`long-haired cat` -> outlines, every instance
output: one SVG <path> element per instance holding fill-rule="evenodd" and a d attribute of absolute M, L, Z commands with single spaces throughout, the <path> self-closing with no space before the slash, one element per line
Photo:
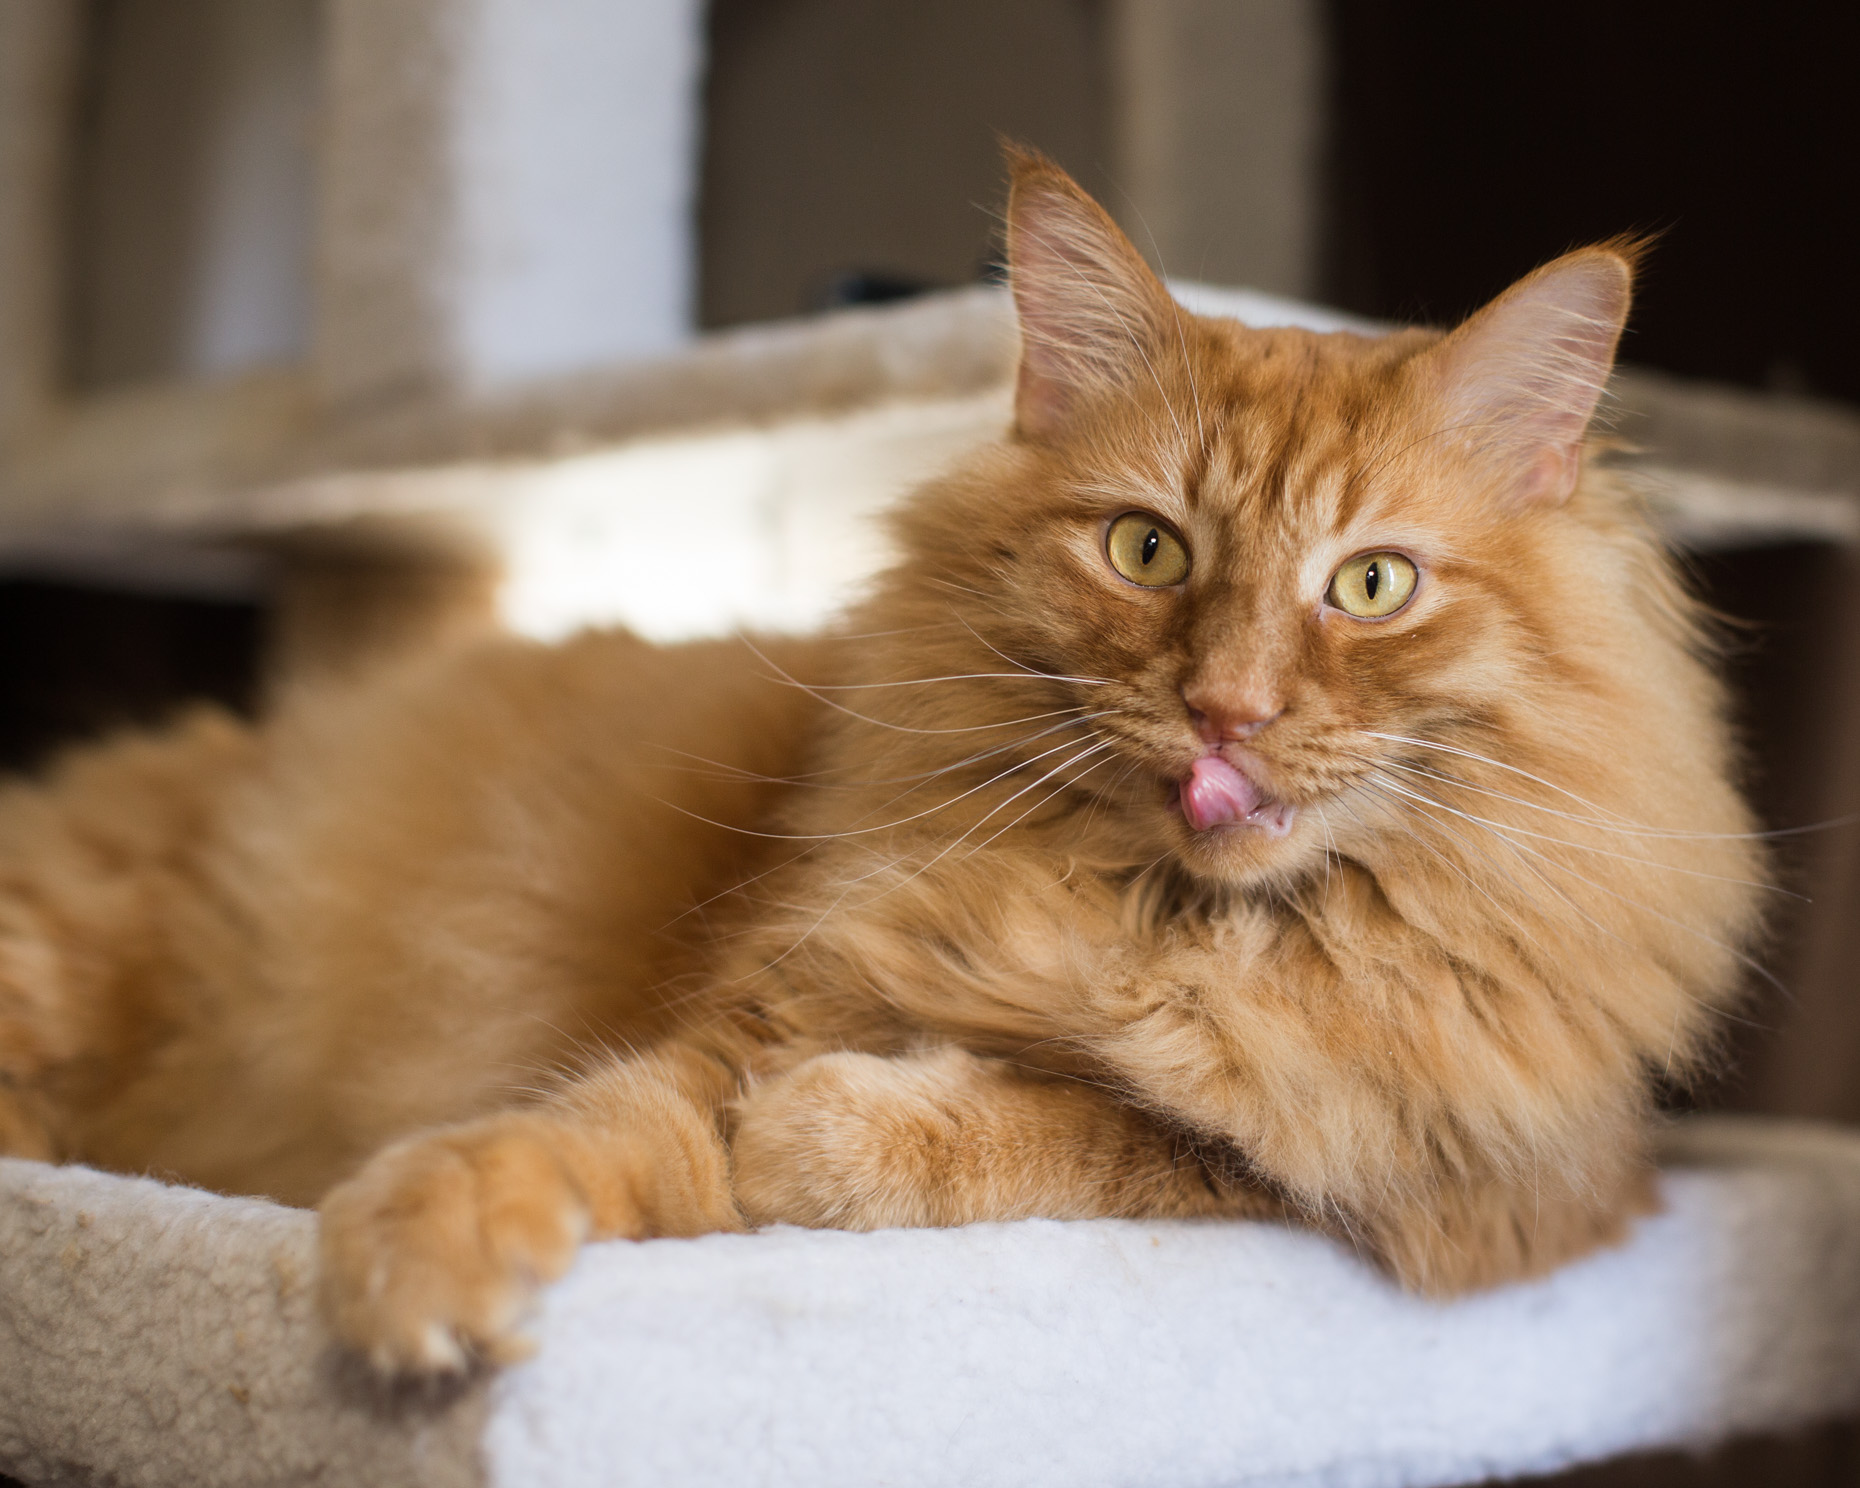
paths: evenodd
<path fill-rule="evenodd" d="M 1197 318 L 1180 310 L 1106 215 L 1049 161 L 1015 153 L 1008 244 L 1023 341 L 1013 434 L 912 496 L 895 517 L 901 557 L 835 631 L 810 641 L 655 649 L 617 633 L 549 648 L 502 640 L 429 658 L 365 685 L 300 692 L 254 729 L 214 715 L 78 753 L 0 801 L 0 1147 L 321 1205 L 324 1301 L 338 1332 L 385 1369 L 434 1370 L 513 1353 L 525 1300 L 591 1237 L 690 1235 L 775 1220 L 855 1228 L 1053 1215 L 1274 1215 L 1335 1232 L 1415 1288 L 1442 1293 L 1534 1273 L 1614 1237 L 1646 1203 L 1651 1088 L 1696 1069 L 1737 983 L 1762 869 L 1695 612 L 1629 498 L 1582 453 L 1628 305 L 1633 249 L 1609 244 L 1555 260 L 1449 334 L 1320 335 Z M 701 584 L 704 560 L 668 490 L 654 550 Z"/>

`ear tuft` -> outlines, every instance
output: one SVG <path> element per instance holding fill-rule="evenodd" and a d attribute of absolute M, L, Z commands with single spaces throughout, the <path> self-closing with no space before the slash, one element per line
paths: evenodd
<path fill-rule="evenodd" d="M 1462 430 L 1465 442 L 1492 460 L 1514 496 L 1530 503 L 1558 503 L 1573 493 L 1579 474 L 1582 444 L 1610 371 L 1630 304 L 1633 272 L 1642 244 L 1624 239 L 1566 254 L 1517 283 L 1446 338 L 1432 354 L 1450 427 Z"/>
<path fill-rule="evenodd" d="M 1012 180 L 1007 217 L 1007 257 L 1022 339 L 1016 406 L 1017 426 L 1023 437 L 1042 441 L 1062 434 L 1082 397 L 1128 384 L 1155 360 L 1175 307 L 1167 292 L 1108 214 L 1055 163 L 1036 151 L 1006 143 L 1003 147 Z"/>

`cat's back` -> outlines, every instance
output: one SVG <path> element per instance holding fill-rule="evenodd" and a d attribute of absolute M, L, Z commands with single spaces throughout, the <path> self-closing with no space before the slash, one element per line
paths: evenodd
<path fill-rule="evenodd" d="M 131 735 L 71 753 L 38 784 L 11 786 L 0 799 L 0 869 L 12 880 L 2 910 L 38 903 L 35 955 L 56 964 L 57 1050 L 92 1071 L 65 1148 L 111 1167 L 162 1167 L 212 1185 L 306 1199 L 356 1158 L 405 1129 L 483 1109 L 604 1041 L 640 1042 L 670 1025 L 664 985 L 682 970 L 696 906 L 755 871 L 760 820 L 806 750 L 813 700 L 775 675 L 800 661 L 800 643 L 713 642 L 658 648 L 618 631 L 543 646 L 503 637 L 400 664 L 358 681 L 314 683 L 288 690 L 258 726 L 204 714 L 160 733 Z M 71 915 L 45 912 L 48 871 L 86 930 L 82 947 L 60 933 Z"/>
<path fill-rule="evenodd" d="M 589 632 L 556 646 L 496 640 L 345 690 L 308 689 L 281 707 L 262 772 L 228 824 L 227 849 L 293 894 L 308 893 L 355 918 L 348 937 L 418 938 L 461 913 L 473 916 L 479 948 L 507 921 L 531 922 L 552 940 L 558 965 L 593 952 L 577 935 L 601 942 L 591 962 L 610 980 L 619 961 L 637 963 L 641 938 L 663 945 L 665 922 L 750 869 L 763 852 L 754 829 L 801 766 L 817 703 L 779 678 L 807 643 L 715 641 L 660 648 L 622 631 Z"/>

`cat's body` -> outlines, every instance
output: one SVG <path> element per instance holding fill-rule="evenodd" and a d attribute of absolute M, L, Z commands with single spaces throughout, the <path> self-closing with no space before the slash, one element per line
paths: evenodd
<path fill-rule="evenodd" d="M 1611 1237 L 1644 1202 L 1651 1085 L 1695 1068 L 1736 985 L 1762 865 L 1732 774 L 1722 695 L 1700 657 L 1696 618 L 1628 498 L 1579 456 L 1627 302 L 1628 261 L 1606 247 L 1560 259 L 1448 338 L 1256 332 L 1178 312 L 1105 217 L 1049 164 L 1019 159 L 1009 241 L 1025 338 L 1016 437 L 914 496 L 897 519 L 903 558 L 838 630 L 816 642 L 653 651 L 623 637 L 589 637 L 553 652 L 503 642 L 346 693 L 301 696 L 256 735 L 225 724 L 104 748 L 0 806 L 0 1140 L 36 1150 L 306 1201 L 324 1195 L 324 1294 L 339 1330 L 387 1367 L 434 1368 L 509 1349 L 524 1298 L 590 1235 L 686 1234 L 771 1219 L 862 1227 L 1049 1214 L 1288 1214 L 1352 1238 L 1411 1285 L 1443 1291 L 1537 1271 Z"/>
<path fill-rule="evenodd" d="M 285 699 L 259 730 L 206 711 L 165 732 L 73 753 L 43 786 L 14 784 L 0 800 L 1 984 L 18 1000 L 0 1004 L 0 1048 L 39 1072 L 0 1089 L 0 1112 L 11 1096 L 12 1147 L 310 1205 L 372 1152 L 404 1132 L 479 1114 L 606 1047 L 653 1041 L 672 1027 L 662 987 L 693 968 L 701 929 L 678 915 L 751 872 L 755 841 L 697 818 L 747 824 L 767 810 L 770 788 L 747 779 L 796 771 L 817 706 L 803 694 L 761 682 L 762 661 L 734 642 L 656 649 L 624 633 L 595 633 L 554 648 L 501 639 L 402 665 L 358 685 L 322 686 Z M 787 641 L 763 654 L 791 659 L 802 649 Z M 697 771 L 691 753 L 720 763 Z"/>

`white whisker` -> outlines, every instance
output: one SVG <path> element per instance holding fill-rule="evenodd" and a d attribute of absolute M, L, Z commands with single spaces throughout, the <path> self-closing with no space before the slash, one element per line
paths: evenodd
<path fill-rule="evenodd" d="M 887 888 L 866 903 L 873 903 L 906 886 L 926 872 L 950 853 L 963 844 L 973 832 L 977 830 L 999 812 L 1030 791 L 1036 789 L 1058 773 L 1092 754 L 1112 747 L 1111 740 L 1091 746 L 1058 765 L 1035 781 L 1009 796 L 972 824 L 929 859 L 920 865 L 903 879 Z M 868 878 L 886 869 L 899 866 L 908 859 L 910 854 L 906 853 L 886 864 L 872 874 L 864 875 Z M 1054 797 L 1077 782 L 1070 782 L 1053 793 Z M 1022 816 L 1009 823 L 1010 828 L 1029 813 L 1022 813 Z M 1045 803 L 1045 799 L 1028 810 L 1030 811 Z M 1084 774 L 1098 767 L 1094 763 Z M 987 841 L 995 840 L 992 835 Z M 1054 798 L 1050 795 L 1046 800 Z M 863 878 L 854 882 L 864 881 Z M 999 831 L 993 836 L 999 836 Z M 978 849 L 972 849 L 971 854 Z M 1106 761 L 1100 760 L 1100 764 Z"/>
<path fill-rule="evenodd" d="M 742 643 L 777 675 L 765 680 L 776 681 L 797 688 L 828 707 L 864 723 L 898 732 L 919 735 L 939 735 L 972 732 L 1008 725 L 1004 724 L 987 724 L 945 728 L 922 728 L 898 724 L 872 717 L 847 707 L 795 678 L 775 663 L 745 638 Z"/>
<path fill-rule="evenodd" d="M 1432 799 L 1403 790 L 1392 782 L 1384 781 L 1383 786 L 1405 797 L 1476 825 L 1517 854 L 1527 855 L 1564 874 L 1595 891 L 1654 917 L 1724 952 L 1758 975 L 1786 997 L 1790 995 L 1782 982 L 1753 958 L 1702 930 L 1641 901 L 1600 884 L 1552 855 L 1517 841 L 1482 820 Z M 1596 929 L 1625 945 L 1633 944 L 1600 923 L 1557 890 L 1566 904 Z M 1722 1016 L 1731 1017 L 1730 1013 L 1720 1010 Z"/>
<path fill-rule="evenodd" d="M 1368 730 L 1361 730 L 1368 737 L 1429 749 L 1471 760 L 1528 779 L 1593 811 L 1602 813 L 1620 823 L 1621 827 L 1612 829 L 1644 836 L 1704 840 L 1764 840 L 1832 829 L 1860 821 L 1860 812 L 1805 826 L 1758 832 L 1734 833 L 1696 832 L 1664 829 L 1637 822 L 1530 772 L 1467 749 L 1423 739 Z"/>
<path fill-rule="evenodd" d="M 983 680 L 1008 680 L 1023 681 L 1031 678 L 1096 685 L 1110 685 L 1108 679 L 1087 678 L 1057 674 L 1028 671 L 1013 673 L 987 673 L 957 674 L 890 681 L 837 684 L 804 684 L 809 692 L 828 691 L 855 691 L 928 685 L 941 682 Z"/>
<path fill-rule="evenodd" d="M 1073 747 L 1078 741 L 1070 740 L 1023 761 L 1019 761 L 981 783 L 924 810 L 880 825 L 823 833 L 783 833 L 762 831 L 715 820 L 661 798 L 652 798 L 661 805 L 700 822 L 744 835 L 775 840 L 802 841 L 829 841 L 890 831 L 936 814 L 983 790 L 1009 775 L 1061 750 Z M 1100 747 L 1112 747 L 1108 741 Z"/>
<path fill-rule="evenodd" d="M 1412 799 L 1423 800 L 1467 821 L 1498 832 L 1546 842 L 1635 864 L 1703 879 L 1786 894 L 1799 899 L 1804 897 L 1779 886 L 1758 881 L 1723 875 L 1641 857 L 1567 839 L 1483 817 L 1450 806 L 1424 793 L 1414 792 L 1394 781 L 1384 778 L 1381 783 L 1387 788 Z"/>
<path fill-rule="evenodd" d="M 1403 821 L 1409 836 L 1490 903 L 1506 919 L 1525 941 L 1541 952 L 1545 949 L 1535 936 L 1488 888 L 1477 881 L 1459 864 L 1420 834 L 1410 823 Z M 1469 857 L 1480 860 L 1490 869 L 1489 859 L 1473 851 L 1464 838 L 1435 822 L 1430 822 L 1438 830 L 1445 832 Z M 1529 902 L 1531 897 L 1525 893 L 1522 886 L 1507 874 L 1499 873 L 1499 877 L 1516 893 Z M 1347 803 L 1340 800 L 1340 804 L 1362 825 L 1361 819 Z"/>
<path fill-rule="evenodd" d="M 1053 680 L 1075 681 L 1095 685 L 1112 685 L 1112 679 L 1064 677 L 1051 674 L 1030 666 L 1005 652 L 981 635 L 965 617 L 957 615 L 956 619 L 981 645 L 1028 676 Z"/>

